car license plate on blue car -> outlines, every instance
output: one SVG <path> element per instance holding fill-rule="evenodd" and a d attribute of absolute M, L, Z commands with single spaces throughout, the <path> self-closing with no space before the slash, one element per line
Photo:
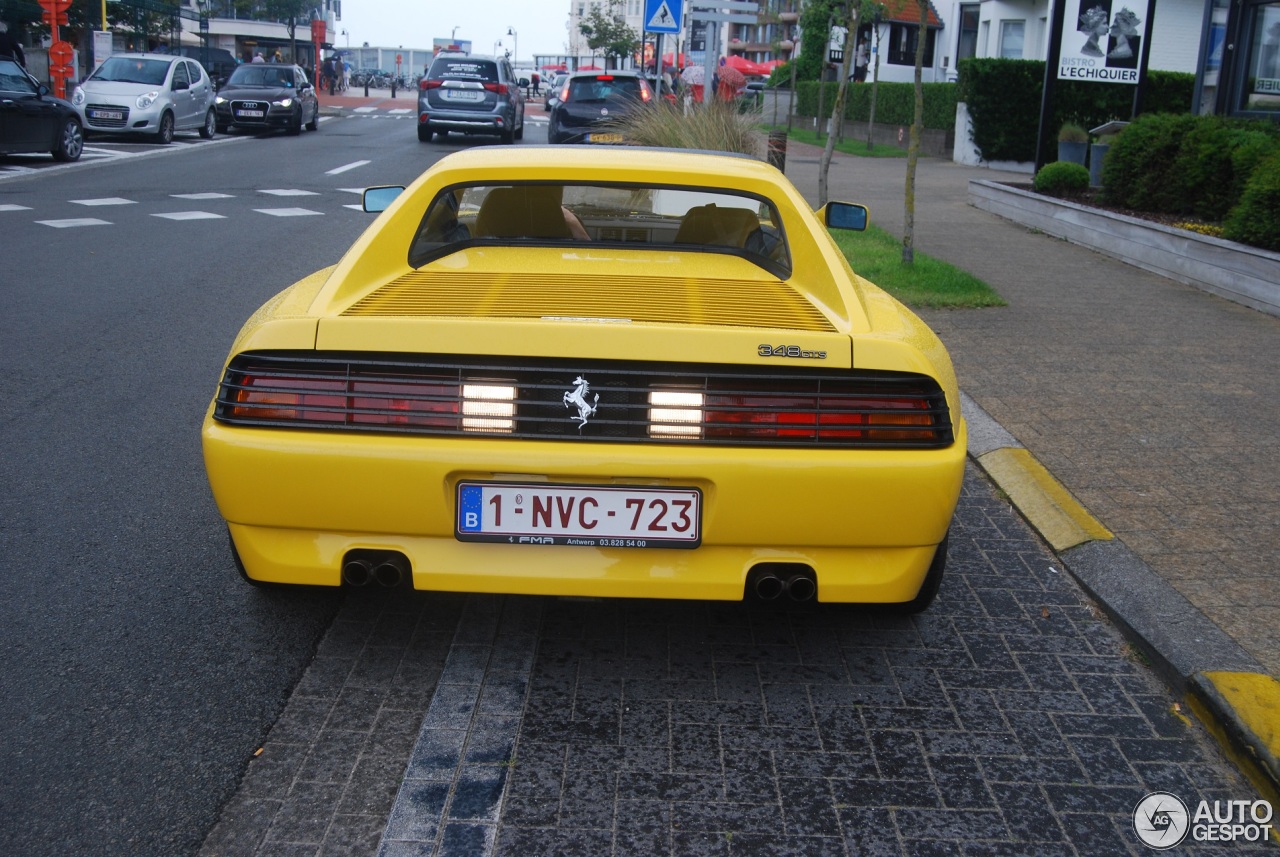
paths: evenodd
<path fill-rule="evenodd" d="M 458 484 L 456 534 L 457 540 L 522 544 L 547 544 L 596 547 L 693 548 L 700 544 L 701 490 L 694 488 L 665 488 L 537 483 L 465 482 Z"/>

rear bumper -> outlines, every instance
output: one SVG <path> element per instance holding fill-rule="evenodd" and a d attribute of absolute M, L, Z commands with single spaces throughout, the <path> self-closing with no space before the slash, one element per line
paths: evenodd
<path fill-rule="evenodd" d="M 204 451 L 211 487 L 250 578 L 266 581 L 338 586 L 344 557 L 351 550 L 398 551 L 410 560 L 416 589 L 622 597 L 742 599 L 748 571 L 760 563 L 797 563 L 815 571 L 821 602 L 901 602 L 913 598 L 949 525 L 959 494 L 965 455 L 964 424 L 957 426 L 957 442 L 944 450 L 800 450 L 611 446 L 481 439 L 445 440 L 228 427 L 207 419 L 204 431 Z M 457 482 L 463 479 L 697 487 L 703 495 L 702 545 L 694 549 L 616 548 L 462 542 L 454 539 Z"/>

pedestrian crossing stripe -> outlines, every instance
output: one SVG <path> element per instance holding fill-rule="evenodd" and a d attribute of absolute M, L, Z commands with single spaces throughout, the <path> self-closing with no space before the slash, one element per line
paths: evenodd
<path fill-rule="evenodd" d="M 672 28 L 676 26 L 675 22 L 676 20 L 670 9 L 666 0 L 661 0 L 656 10 L 646 25 L 646 30 L 660 32 L 676 32 Z"/>

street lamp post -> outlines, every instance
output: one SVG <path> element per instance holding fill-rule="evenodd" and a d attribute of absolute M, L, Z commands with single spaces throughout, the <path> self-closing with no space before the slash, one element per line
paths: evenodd
<path fill-rule="evenodd" d="M 453 27 L 450 40 L 451 44 L 456 44 L 456 33 L 459 28 L 460 30 L 460 25 Z"/>
<path fill-rule="evenodd" d="M 513 64 L 518 63 L 518 33 L 514 28 L 509 26 L 507 34 L 513 37 L 513 47 L 512 60 Z"/>
<path fill-rule="evenodd" d="M 499 48 L 502 47 L 502 40 L 497 40 L 494 44 L 493 50 L 493 54 L 495 57 L 499 55 Z"/>

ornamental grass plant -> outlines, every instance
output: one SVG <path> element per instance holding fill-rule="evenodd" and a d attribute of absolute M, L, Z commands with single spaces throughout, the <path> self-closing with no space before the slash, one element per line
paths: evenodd
<path fill-rule="evenodd" d="M 745 154 L 763 160 L 767 142 L 758 125 L 758 117 L 753 113 L 739 113 L 736 103 L 717 100 L 706 103 L 685 105 L 663 99 L 646 104 L 610 125 L 610 130 L 620 133 L 629 145 L 731 152 Z"/>

